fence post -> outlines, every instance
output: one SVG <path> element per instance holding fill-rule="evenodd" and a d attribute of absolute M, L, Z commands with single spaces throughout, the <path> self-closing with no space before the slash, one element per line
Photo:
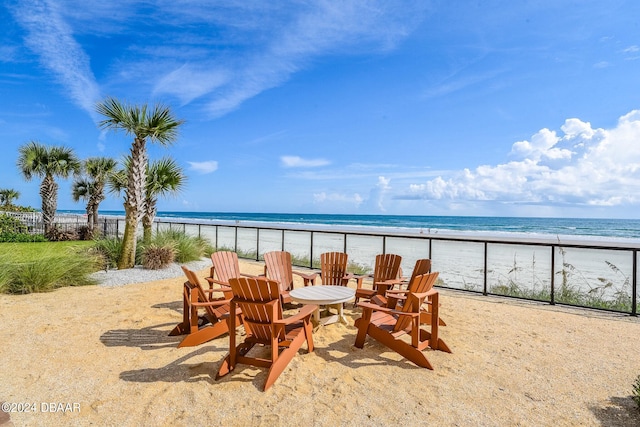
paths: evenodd
<path fill-rule="evenodd" d="M 487 295 L 488 294 L 487 283 L 487 278 L 488 250 L 488 242 L 484 241 L 484 252 L 483 283 L 483 295 Z"/>
<path fill-rule="evenodd" d="M 260 250 L 259 250 L 260 232 L 260 228 L 256 228 L 256 261 L 259 261 L 259 256 Z"/>
<path fill-rule="evenodd" d="M 551 305 L 555 305 L 555 245 L 551 245 L 551 266 L 550 271 L 551 269 L 550 288 L 551 286 L 550 293 L 551 293 L 550 298 L 550 303 Z"/>
<path fill-rule="evenodd" d="M 309 268 L 313 268 L 313 247 L 314 233 L 315 232 L 311 231 L 310 242 L 310 253 Z"/>
<path fill-rule="evenodd" d="M 632 281 L 632 307 L 631 316 L 637 316 L 637 249 L 634 249 L 632 253 L 633 257 L 632 268 L 632 272 L 633 276 Z"/>

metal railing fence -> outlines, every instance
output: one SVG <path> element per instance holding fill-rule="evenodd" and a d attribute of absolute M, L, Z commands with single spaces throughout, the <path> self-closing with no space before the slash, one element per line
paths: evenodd
<path fill-rule="evenodd" d="M 280 226 L 186 222 L 170 219 L 156 219 L 155 230 L 179 230 L 191 235 L 208 239 L 217 250 L 226 249 L 237 252 L 241 257 L 261 261 L 265 252 L 276 250 L 285 250 L 291 253 L 296 266 L 318 269 L 320 253 L 339 250 L 349 254 L 350 268 L 365 272 L 372 269 L 376 255 L 380 253 L 396 253 L 403 257 L 402 271 L 409 275 L 417 258 L 428 258 L 432 260 L 433 270 L 440 273 L 437 286 L 485 295 L 496 295 L 543 302 L 604 310 L 637 315 L 638 289 L 637 285 L 639 244 L 623 242 L 556 241 L 552 239 L 489 238 L 439 235 L 435 234 L 383 234 L 372 232 L 333 229 L 329 227 L 303 226 L 284 227 Z"/>

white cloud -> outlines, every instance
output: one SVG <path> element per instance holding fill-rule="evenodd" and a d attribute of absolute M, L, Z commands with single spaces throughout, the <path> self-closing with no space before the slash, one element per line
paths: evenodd
<path fill-rule="evenodd" d="M 190 166 L 190 169 L 195 171 L 201 174 L 208 174 L 213 172 L 218 169 L 218 161 L 205 161 L 203 162 L 188 162 Z"/>
<path fill-rule="evenodd" d="M 410 184 L 404 193 L 396 195 L 397 199 L 447 200 L 454 201 L 490 201 L 508 203 L 541 204 L 557 205 L 568 204 L 588 206 L 616 206 L 640 203 L 640 143 L 640 110 L 634 110 L 620 118 L 616 126 L 611 129 L 593 129 L 589 123 L 576 119 L 567 119 L 561 129 L 564 135 L 559 138 L 554 130 L 542 129 L 528 141 L 519 141 L 513 144 L 511 153 L 520 156 L 521 160 L 495 165 L 485 165 L 452 173 L 446 176 L 439 176 L 426 182 Z M 558 147 L 559 143 L 570 146 L 571 150 Z"/>
<path fill-rule="evenodd" d="M 357 207 L 363 202 L 363 198 L 358 193 L 348 194 L 333 192 L 329 193 L 325 192 L 320 192 L 318 193 L 314 193 L 313 196 L 314 203 L 319 204 L 323 204 L 329 202 L 334 203 L 336 202 L 341 203 L 352 204 Z"/>
<path fill-rule="evenodd" d="M 308 168 L 325 166 L 330 164 L 329 160 L 321 159 L 304 159 L 298 156 L 281 156 L 281 162 L 283 167 L 290 168 Z"/>
<path fill-rule="evenodd" d="M 95 118 L 95 104 L 100 98 L 100 91 L 90 67 L 90 61 L 88 56 L 73 37 L 73 30 L 62 17 L 57 5 L 46 1 L 42 2 L 24 1 L 12 9 L 16 19 L 27 30 L 26 44 L 38 55 L 43 66 L 53 73 L 56 78 L 65 88 L 69 93 L 72 100 L 79 106 Z"/>
<path fill-rule="evenodd" d="M 200 70 L 190 64 L 185 64 L 165 75 L 157 82 L 153 91 L 154 94 L 168 94 L 176 96 L 184 105 L 212 91 L 228 82 L 229 78 L 225 72 L 216 70 L 212 71 Z"/>

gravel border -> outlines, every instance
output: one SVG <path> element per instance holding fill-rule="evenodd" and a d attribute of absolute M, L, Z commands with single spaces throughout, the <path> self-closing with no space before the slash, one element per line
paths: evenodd
<path fill-rule="evenodd" d="M 211 260 L 208 258 L 202 258 L 201 260 L 189 262 L 183 264 L 175 263 L 171 264 L 165 268 L 157 270 L 145 269 L 138 265 L 132 269 L 99 271 L 91 274 L 90 277 L 97 281 L 99 286 L 109 287 L 122 286 L 129 284 L 147 282 L 183 276 L 181 265 L 184 265 L 195 271 L 201 270 L 211 265 Z"/>

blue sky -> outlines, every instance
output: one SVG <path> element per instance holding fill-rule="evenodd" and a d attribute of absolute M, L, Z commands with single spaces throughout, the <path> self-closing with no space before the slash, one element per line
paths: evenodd
<path fill-rule="evenodd" d="M 132 140 L 123 133 L 99 131 L 95 104 L 109 95 L 130 103 L 167 103 L 184 123 L 177 143 L 167 148 L 149 145 L 150 157 L 174 156 L 188 176 L 187 186 L 179 196 L 159 201 L 160 211 L 194 211 L 594 217 L 640 218 L 640 2 L 634 1 L 360 1 L 159 1 L 28 0 L 4 2 L 0 11 L 0 137 L 4 152 L 0 159 L 0 188 L 14 188 L 21 193 L 19 204 L 40 207 L 39 180 L 24 181 L 16 167 L 19 147 L 31 140 L 72 147 L 79 157 L 110 156 L 119 159 L 128 152 Z M 70 198 L 71 180 L 61 180 L 58 209 L 84 209 Z M 122 200 L 111 196 L 100 209 L 122 210 Z"/>

